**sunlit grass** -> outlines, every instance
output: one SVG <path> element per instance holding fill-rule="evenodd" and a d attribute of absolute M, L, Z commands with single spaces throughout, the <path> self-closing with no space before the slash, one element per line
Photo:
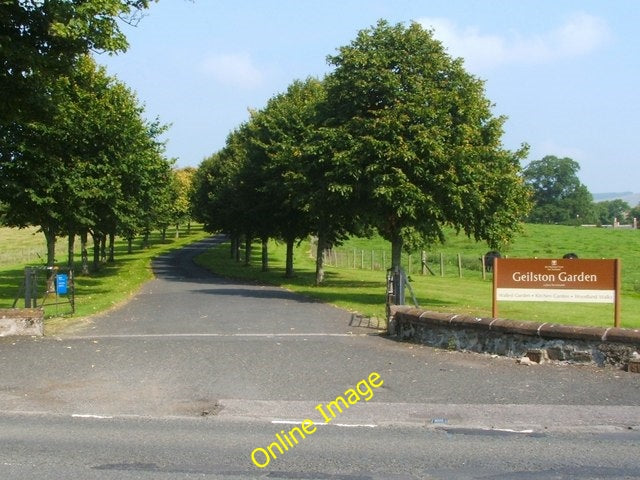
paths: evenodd
<path fill-rule="evenodd" d="M 355 269 L 350 261 L 339 267 L 327 266 L 325 283 L 321 286 L 314 286 L 315 274 L 315 262 L 311 255 L 311 244 L 305 240 L 295 250 L 295 277 L 291 279 L 284 278 L 285 245 L 270 241 L 270 272 L 261 272 L 259 245 L 254 245 L 251 266 L 247 267 L 230 258 L 228 243 L 213 249 L 200 257 L 199 262 L 217 273 L 230 277 L 277 285 L 368 316 L 383 317 L 385 310 L 386 273 L 383 269 L 371 271 L 371 262 L 366 262 L 363 270 L 358 260 Z M 640 296 L 637 291 L 639 263 L 636 253 L 640 248 L 640 232 L 628 230 L 612 230 L 554 226 L 527 225 L 525 234 L 518 237 L 505 253 L 512 257 L 558 257 L 570 251 L 578 253 L 581 258 L 622 258 L 623 270 L 623 286 L 621 315 L 623 327 L 640 328 Z M 457 268 L 447 264 L 444 277 L 440 275 L 439 265 L 431 265 L 435 275 L 421 275 L 418 262 L 409 278 L 419 304 L 424 309 L 483 317 L 490 317 L 492 313 L 492 286 L 490 274 L 483 280 L 480 269 L 463 269 L 461 279 Z M 499 302 L 499 317 L 520 320 L 598 326 L 613 326 L 613 305 L 594 304 L 519 302 Z M 479 263 L 479 256 L 486 251 L 487 246 L 453 234 L 445 244 L 434 247 L 433 251 L 439 251 L 450 258 L 459 253 L 471 256 Z M 348 250 L 377 251 L 376 255 L 382 259 L 382 249 L 390 249 L 388 243 L 379 238 L 350 240 L 341 248 Z M 407 303 L 411 302 L 411 294 L 407 291 Z M 356 253 L 357 260 L 362 256 Z"/>

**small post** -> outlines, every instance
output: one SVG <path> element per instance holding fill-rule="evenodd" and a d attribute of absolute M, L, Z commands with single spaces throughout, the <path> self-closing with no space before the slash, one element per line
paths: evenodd
<path fill-rule="evenodd" d="M 404 305 L 405 301 L 404 290 L 404 280 L 401 268 L 397 267 L 396 268 L 393 273 L 393 285 L 394 305 Z"/>
<path fill-rule="evenodd" d="M 457 255 L 458 264 L 459 278 L 462 278 L 462 264 L 461 255 L 459 252 Z"/>
<path fill-rule="evenodd" d="M 621 278 L 621 263 L 620 259 L 614 259 L 614 275 L 615 289 L 614 322 L 614 327 L 619 328 L 621 323 L 620 320 L 620 300 Z"/>
<path fill-rule="evenodd" d="M 441 251 L 440 256 L 440 269 L 441 277 L 444 277 L 444 255 Z"/>
<path fill-rule="evenodd" d="M 497 290 L 498 280 L 498 272 L 499 258 L 495 258 L 493 262 L 493 271 L 492 269 L 493 274 L 492 281 L 493 285 L 492 294 L 492 317 L 497 319 L 498 315 Z M 484 264 L 484 255 L 483 257 L 483 266 Z M 483 269 L 484 272 L 484 266 Z"/>
<path fill-rule="evenodd" d="M 426 252 L 423 250 L 421 253 L 421 273 L 422 275 L 426 275 Z"/>
<path fill-rule="evenodd" d="M 486 280 L 486 263 L 485 265 L 486 258 L 484 254 L 483 254 L 481 258 L 482 266 L 482 279 L 485 280 Z"/>

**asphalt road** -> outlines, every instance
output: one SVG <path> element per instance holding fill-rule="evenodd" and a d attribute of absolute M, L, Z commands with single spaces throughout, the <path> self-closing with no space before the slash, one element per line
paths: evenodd
<path fill-rule="evenodd" d="M 560 365 L 522 366 L 509 359 L 431 349 L 382 337 L 342 310 L 276 288 L 244 284 L 215 277 L 194 265 L 191 258 L 216 240 L 212 239 L 164 256 L 155 262 L 156 279 L 148 283 L 129 303 L 56 338 L 0 338 L 0 478 L 303 478 L 318 479 L 447 478 L 539 479 L 640 478 L 640 375 L 609 369 Z M 276 433 L 288 430 L 310 418 L 318 430 L 259 470 L 251 461 L 251 450 L 271 444 Z M 373 373 L 379 373 L 383 386 L 371 389 L 372 398 L 355 403 L 326 424 L 315 406 L 327 403 Z"/>

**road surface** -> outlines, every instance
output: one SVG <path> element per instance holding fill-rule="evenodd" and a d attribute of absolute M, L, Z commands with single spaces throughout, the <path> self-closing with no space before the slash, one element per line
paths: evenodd
<path fill-rule="evenodd" d="M 156 276 L 125 306 L 93 318 L 78 329 L 53 338 L 0 338 L 0 478 L 131 479 L 230 478 L 341 479 L 553 479 L 640 478 L 640 376 L 618 370 L 561 365 L 521 366 L 511 359 L 439 350 L 385 338 L 347 312 L 277 288 L 246 284 L 219 278 L 194 265 L 191 258 L 218 240 L 210 239 L 159 258 L 154 265 Z M 268 463 L 258 449 L 264 450 L 308 418 L 316 430 L 288 448 L 270 446 L 275 455 L 263 469 L 252 462 Z M 359 398 L 326 422 L 316 407 L 360 391 Z M 373 371 L 379 374 L 382 385 L 367 392 L 365 381 Z"/>

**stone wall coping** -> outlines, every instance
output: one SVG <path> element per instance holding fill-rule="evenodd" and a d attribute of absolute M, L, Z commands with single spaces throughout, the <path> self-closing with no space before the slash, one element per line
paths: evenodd
<path fill-rule="evenodd" d="M 44 315 L 44 310 L 40 308 L 0 308 L 0 318 L 42 318 Z"/>
<path fill-rule="evenodd" d="M 483 318 L 464 315 L 436 312 L 410 307 L 397 306 L 392 308 L 392 315 L 413 322 L 437 326 L 449 326 L 457 328 L 470 328 L 486 330 L 508 334 L 514 334 L 551 339 L 559 339 L 640 344 L 640 329 L 610 328 L 569 325 L 512 320 L 499 318 Z"/>

